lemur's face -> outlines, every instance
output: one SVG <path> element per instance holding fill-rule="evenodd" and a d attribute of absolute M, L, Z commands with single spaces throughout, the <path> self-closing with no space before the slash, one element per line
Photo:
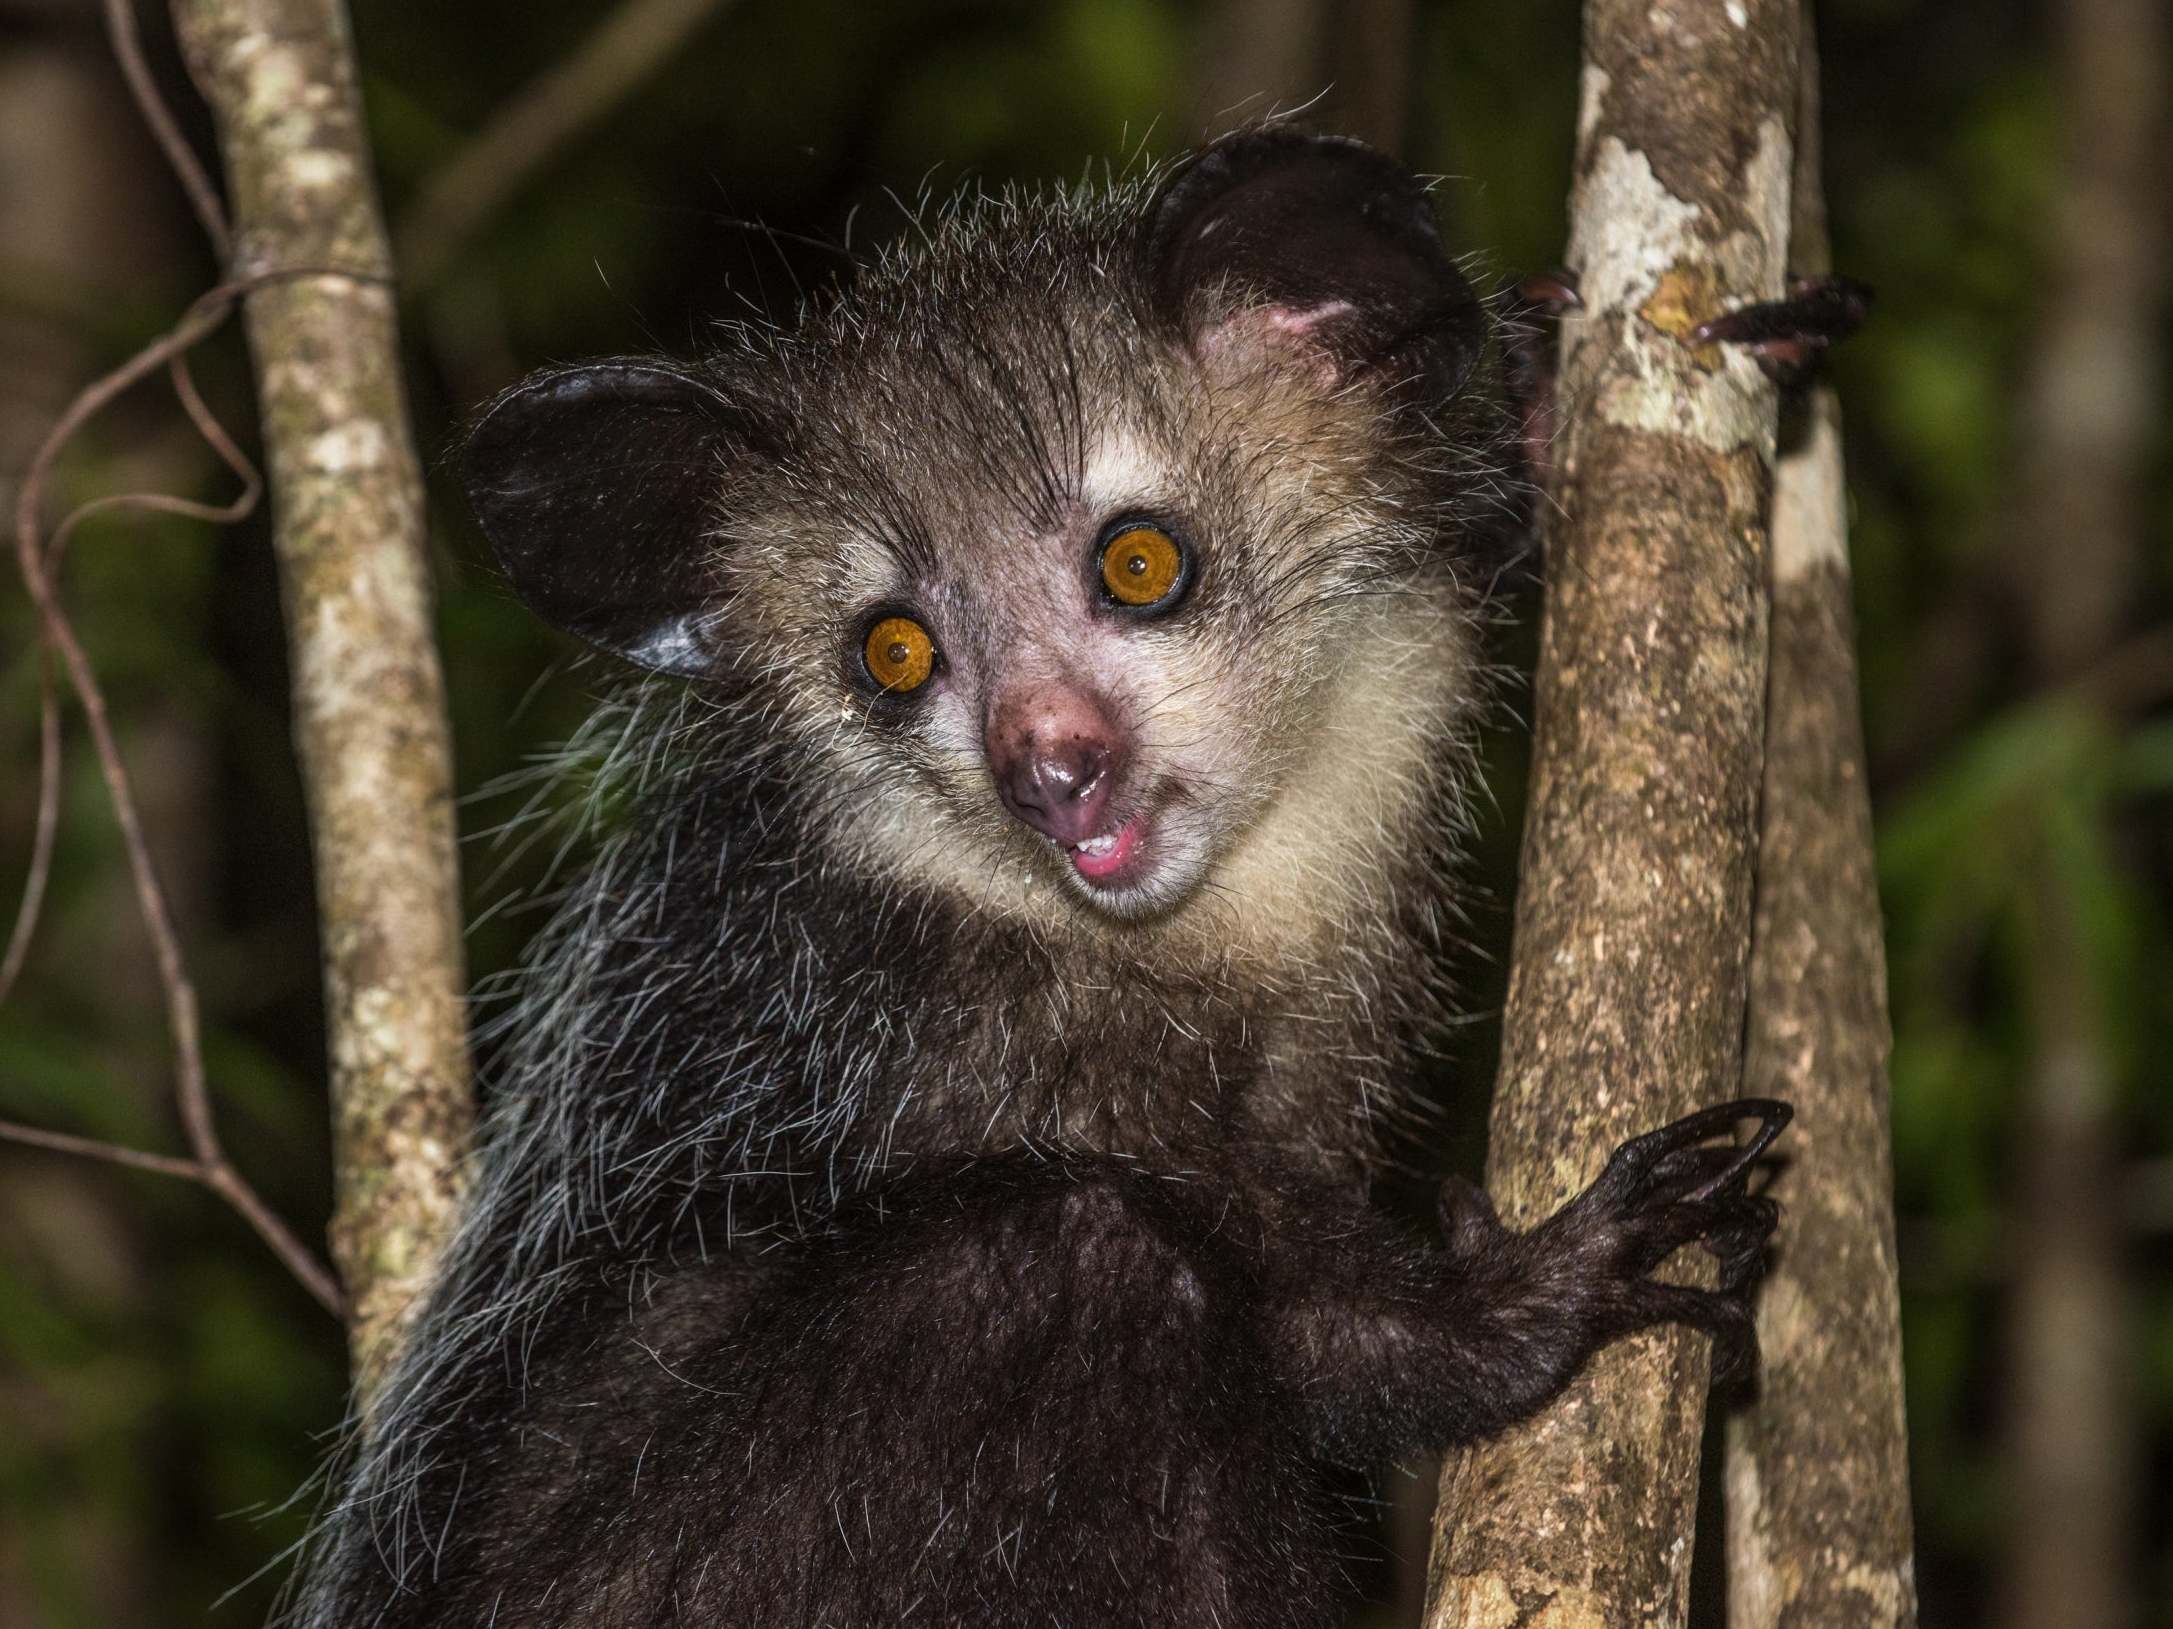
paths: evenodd
<path fill-rule="evenodd" d="M 1296 896 L 1334 894 L 1347 849 L 1376 854 L 1433 759 L 1454 698 L 1471 690 L 1452 515 L 1498 477 L 1485 439 L 1462 445 L 1439 428 L 1466 411 L 1485 324 L 1468 288 L 1440 249 L 1422 188 L 1379 156 L 1341 142 L 1270 132 L 1219 148 L 1097 218 L 999 208 L 949 221 L 805 327 L 704 364 L 608 363 L 541 376 L 505 398 L 480 424 L 468 452 L 475 506 L 521 591 L 548 618 L 645 665 L 705 679 L 754 710 L 765 740 L 793 753 L 832 851 L 987 909 L 1047 904 L 1109 926 L 1185 915 L 1197 901 L 1231 900 L 1277 932 Z"/>
<path fill-rule="evenodd" d="M 1386 556 L 1410 544 L 1400 517 L 1365 491 L 1353 424 L 1335 424 L 1310 369 L 1269 359 L 1217 371 L 1165 357 L 1157 388 L 1087 384 L 1071 449 L 1028 483 L 993 478 L 996 435 L 950 439 L 949 410 L 890 358 L 881 409 L 863 402 L 852 416 L 865 427 L 855 501 L 782 503 L 765 522 L 773 547 L 725 542 L 738 634 L 788 670 L 780 705 L 821 758 L 846 842 L 890 871 L 997 905 L 1050 891 L 1108 919 L 1149 918 L 1241 885 L 1224 863 L 1299 775 L 1326 773 L 1335 756 L 1313 752 L 1324 690 L 1349 680 L 1351 635 L 1370 610 Z M 1287 867 L 1301 872 L 1319 861 L 1292 836 Z M 834 468 L 796 485 L 804 495 L 846 478 Z M 1059 439 L 1054 427 L 1027 440 L 1037 450 Z M 1391 733 L 1412 721 L 1382 717 L 1373 727 Z M 1367 662 L 1382 658 L 1369 624 Z"/>
<path fill-rule="evenodd" d="M 1239 564 L 1165 484 L 1160 489 L 1110 460 L 1045 528 L 1006 528 L 1007 536 L 981 536 L 918 572 L 873 555 L 848 567 L 859 606 L 834 621 L 847 634 L 830 754 L 860 760 L 870 806 L 854 825 L 877 855 L 900 871 L 983 892 L 1051 882 L 1094 909 L 1124 918 L 1170 908 L 1196 889 L 1228 836 L 1255 808 L 1274 778 L 1261 725 L 1298 675 L 1290 663 L 1256 676 L 1233 671 L 1232 625 L 1246 620 L 1242 585 L 1216 582 Z"/>
<path fill-rule="evenodd" d="M 1030 860 L 1099 910 L 1125 917 L 1170 907 L 1195 890 L 1232 832 L 1250 816 L 1276 779 L 1261 726 L 1299 675 L 1286 663 L 1282 682 L 1237 671 L 1229 643 L 1244 614 L 1241 586 L 1213 582 L 1214 527 L 1183 514 L 1170 488 L 1118 451 L 1107 453 L 1058 527 L 1016 549 L 1008 570 L 944 596 L 958 621 L 974 625 L 957 641 L 949 695 L 932 697 L 926 782 L 942 797 L 977 800 L 1029 835 Z M 995 852 L 1016 850 L 1007 831 L 986 833 Z M 1239 565 L 1227 549 L 1219 564 L 1226 575 Z"/>

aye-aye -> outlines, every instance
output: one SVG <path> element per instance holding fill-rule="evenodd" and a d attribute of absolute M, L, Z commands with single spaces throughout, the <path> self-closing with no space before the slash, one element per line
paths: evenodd
<path fill-rule="evenodd" d="M 1367 147 L 1283 128 L 1249 130 L 1129 185 L 965 201 L 787 329 L 726 328 L 713 355 L 609 360 L 539 372 L 485 409 L 464 450 L 470 501 L 514 588 L 542 617 L 670 681 L 646 680 L 589 732 L 600 857 L 545 933 L 510 1021 L 472 1208 L 324 1526 L 293 1609 L 310 1626 L 1316 1625 L 1337 1619 L 1345 1513 L 1326 1474 L 1474 1439 L 1538 1410 L 1602 1344 L 1668 1319 L 1741 1343 L 1772 1206 L 1744 1186 L 1784 1107 L 1728 1104 L 1627 1144 L 1577 1200 L 1531 1232 L 1508 1231 L 1475 1188 L 1452 1183 L 1431 1238 L 1412 1237 L 1367 1202 L 1383 1133 L 1434 1034 L 1487 593 L 1531 506 L 1499 320 L 1445 253 L 1424 187 Z M 1717 1291 L 1647 1276 L 1694 1240 L 1721 1257 Z"/>

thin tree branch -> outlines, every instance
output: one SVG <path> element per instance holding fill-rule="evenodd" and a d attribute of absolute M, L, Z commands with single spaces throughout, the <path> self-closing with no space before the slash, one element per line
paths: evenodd
<path fill-rule="evenodd" d="M 106 1141 L 46 1130 L 16 1122 L 0 1121 L 0 1140 L 65 1153 L 115 1165 L 201 1182 L 203 1178 L 203 1167 L 193 1159 L 153 1153 Z M 333 1309 L 337 1316 L 336 1291 Z"/>
<path fill-rule="evenodd" d="M 232 238 L 225 211 L 216 191 L 157 88 L 143 52 L 132 0 L 104 0 L 104 11 L 111 48 L 138 107 L 184 191 L 223 268 L 231 253 Z"/>
<path fill-rule="evenodd" d="M 1797 1109 L 1793 1152 L 1771 1188 L 1784 1207 L 1758 1317 L 1762 1362 L 1758 1396 L 1728 1420 L 1726 1502 L 1730 1625 L 1740 1629 L 1913 1629 L 1916 1613 L 1888 1104 L 1885 966 L 1854 650 L 1839 407 L 1823 387 L 1802 404 L 1779 465 L 1772 509 L 1772 633 L 1746 1072 L 1750 1092 L 1789 1099 Z M 1792 275 L 1811 278 L 1831 272 L 1819 154 L 1819 87 L 1814 32 L 1805 9 L 1790 258 Z"/>
<path fill-rule="evenodd" d="M 30 859 L 5 953 L 0 953 L 0 1005 L 6 1001 L 24 967 L 50 876 L 61 801 L 61 724 L 51 650 L 41 648 L 39 686 L 39 792 Z"/>
<path fill-rule="evenodd" d="M 339 0 L 174 0 L 184 58 L 218 125 L 242 274 L 275 273 L 242 300 L 256 375 L 293 684 L 294 722 L 308 804 L 323 943 L 337 1194 L 330 1241 L 350 1298 L 350 1347 L 363 1408 L 394 1357 L 458 1216 L 471 1114 L 449 724 L 433 632 L 422 479 L 404 402 L 388 248 L 377 204 L 346 12 Z"/>
<path fill-rule="evenodd" d="M 131 493 L 94 498 L 69 513 L 38 549 L 43 579 L 54 581 L 69 539 L 81 524 L 96 515 L 116 511 L 164 513 L 221 525 L 236 523 L 252 513 L 262 494 L 261 476 L 203 402 L 187 366 L 186 350 L 216 329 L 251 282 L 216 287 L 194 303 L 176 327 L 82 391 L 67 407 L 33 460 L 17 496 L 17 538 L 26 524 L 34 529 L 44 483 L 58 458 L 86 422 L 162 363 L 194 428 L 241 483 L 241 492 L 226 504 L 212 505 L 167 494 Z M 40 915 L 51 867 L 62 786 L 62 733 L 50 643 L 42 640 L 39 800 L 32 852 L 5 955 L 0 955 L 0 1004 L 5 1002 L 19 976 Z"/>
<path fill-rule="evenodd" d="M 225 1162 L 210 1166 L 198 1160 L 155 1154 L 104 1141 L 49 1131 L 12 1122 L 0 1122 L 0 1140 L 187 1180 L 209 1188 L 245 1219 L 300 1283 L 335 1319 L 344 1315 L 344 1300 L 332 1275 Z"/>
<path fill-rule="evenodd" d="M 575 53 L 543 73 L 492 118 L 480 135 L 431 181 L 395 234 L 396 256 L 411 291 L 433 284 L 472 234 L 525 187 L 575 137 L 606 114 L 661 67 L 703 23 L 730 5 L 732 0 L 631 0 L 617 7 Z"/>

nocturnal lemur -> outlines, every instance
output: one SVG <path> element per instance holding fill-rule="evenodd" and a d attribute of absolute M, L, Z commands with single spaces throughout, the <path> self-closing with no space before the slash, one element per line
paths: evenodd
<path fill-rule="evenodd" d="M 1423 185 L 1358 143 L 1266 127 L 1115 187 L 970 198 L 786 328 L 727 327 L 711 354 L 547 368 L 483 410 L 464 448 L 470 501 L 514 588 L 542 617 L 651 672 L 593 727 L 599 856 L 535 951 L 495 1098 L 472 1209 L 329 1515 L 294 1609 L 305 1625 L 1327 1625 L 1338 1611 L 1338 1510 L 1321 1472 L 1469 1440 L 1532 1413 L 1603 1343 L 1665 1318 L 1739 1338 L 1772 1208 L 1743 1185 L 1785 1109 L 1729 1104 L 1626 1146 L 1575 1204 L 1521 1235 L 1452 1183 L 1435 1238 L 1411 1239 L 1367 1203 L 1380 1135 L 1433 1029 L 1484 603 L 1529 502 L 1494 315 L 1444 250 Z M 1649 1270 L 1692 1240 L 1723 1258 L 1719 1291 L 1661 1286 Z"/>

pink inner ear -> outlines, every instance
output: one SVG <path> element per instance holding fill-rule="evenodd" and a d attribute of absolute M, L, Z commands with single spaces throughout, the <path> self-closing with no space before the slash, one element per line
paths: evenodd
<path fill-rule="evenodd" d="M 1324 383 L 1335 383 L 1340 372 L 1335 356 L 1320 344 L 1318 331 L 1354 314 L 1356 307 L 1346 300 L 1332 300 L 1309 306 L 1269 305 L 1241 309 L 1204 331 L 1197 347 L 1204 362 L 1232 361 L 1244 365 L 1282 360 L 1302 364 L 1319 373 Z"/>

